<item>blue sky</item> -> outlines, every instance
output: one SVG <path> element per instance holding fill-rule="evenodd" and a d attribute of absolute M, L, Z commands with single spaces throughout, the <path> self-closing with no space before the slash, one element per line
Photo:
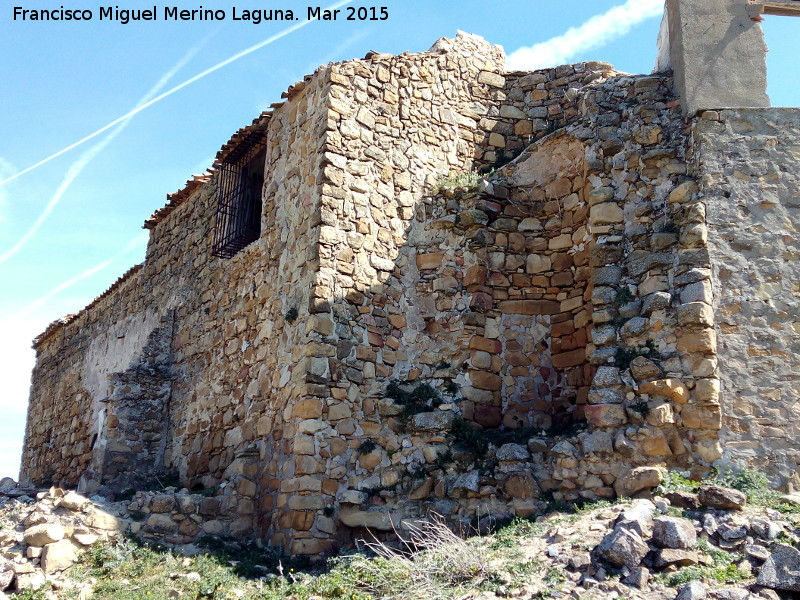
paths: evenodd
<path fill-rule="evenodd" d="M 604 60 L 629 73 L 647 73 L 652 69 L 660 19 L 655 0 L 563 0 L 558 3 L 529 0 L 479 1 L 383 0 L 374 6 L 387 6 L 389 19 L 375 22 L 313 22 L 205 76 L 80 145 L 0 186 L 0 444 L 0 476 L 17 477 L 33 355 L 29 341 L 54 319 L 82 308 L 131 266 L 143 260 L 146 236 L 141 223 L 193 174 L 204 171 L 223 142 L 280 96 L 282 91 L 321 64 L 363 56 L 369 50 L 393 53 L 425 51 L 440 37 L 452 37 L 458 29 L 478 34 L 505 48 L 507 54 L 532 45 L 543 66 L 586 60 Z M 12 22 L 11 2 L 0 6 L 0 77 L 4 92 L 0 97 L 0 182 L 12 177 L 124 116 L 138 105 L 284 30 L 289 22 L 143 22 L 124 25 L 112 22 Z M 792 65 L 800 19 L 769 17 L 764 25 L 770 47 L 770 91 L 774 105 L 800 105 L 800 86 Z M 98 13 L 97 0 L 16 0 L 24 8 L 91 8 Z M 255 8 L 265 4 L 243 0 L 206 0 L 204 8 Z M 119 7 L 143 8 L 154 4 L 137 0 L 119 0 Z M 305 15 L 307 5 L 288 0 L 280 5 Z M 194 9 L 199 5 L 176 0 L 158 5 Z M 608 12 L 625 4 L 626 13 Z"/>

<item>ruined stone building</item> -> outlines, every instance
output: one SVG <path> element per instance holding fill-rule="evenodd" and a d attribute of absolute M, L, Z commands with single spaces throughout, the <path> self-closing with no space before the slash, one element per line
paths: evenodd
<path fill-rule="evenodd" d="M 317 554 L 351 542 L 365 530 L 389 531 L 433 512 L 463 523 L 478 515 L 530 515 L 544 494 L 570 501 L 627 495 L 658 484 L 661 465 L 704 475 L 715 465 L 748 464 L 766 471 L 777 486 L 798 487 L 800 342 L 800 110 L 768 108 L 760 12 L 794 11 L 794 0 L 748 4 L 739 0 L 668 1 L 655 74 L 628 76 L 603 63 L 583 63 L 532 72 L 506 72 L 502 50 L 466 33 L 439 41 L 427 52 L 396 56 L 380 54 L 320 68 L 288 89 L 282 100 L 231 137 L 207 174 L 193 178 L 144 224 L 151 234 L 145 259 L 81 312 L 55 322 L 39 336 L 21 475 L 37 484 L 56 483 L 109 494 L 145 488 L 173 473 L 187 490 L 170 516 L 144 521 L 143 531 L 174 542 L 191 541 L 203 533 L 258 536 L 293 554 Z M 134 498 L 144 513 L 158 512 L 141 493 Z"/>

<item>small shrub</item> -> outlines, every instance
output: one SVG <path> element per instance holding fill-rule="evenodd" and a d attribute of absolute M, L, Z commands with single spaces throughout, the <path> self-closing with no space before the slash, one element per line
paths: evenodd
<path fill-rule="evenodd" d="M 780 493 L 770 487 L 770 483 L 765 474 L 752 468 L 737 471 L 727 468 L 717 473 L 711 481 L 720 485 L 736 489 L 745 493 L 750 504 L 771 508 L 784 513 L 800 513 L 800 507 L 783 501 Z"/>
<path fill-rule="evenodd" d="M 430 411 L 436 403 L 441 402 L 441 397 L 437 391 L 429 383 L 421 383 L 411 390 L 404 389 L 404 386 L 408 387 L 408 383 L 404 383 L 397 380 L 391 380 L 386 389 L 386 397 L 403 406 L 403 410 L 400 416 L 402 422 L 406 422 L 416 414 Z"/>
<path fill-rule="evenodd" d="M 659 355 L 652 340 L 647 340 L 644 346 L 632 348 L 630 347 L 617 347 L 615 354 L 615 365 L 623 370 L 628 369 L 632 361 L 636 358 L 640 356 L 652 359 L 657 359 Z"/>
<path fill-rule="evenodd" d="M 442 598 L 459 597 L 468 589 L 473 588 L 488 578 L 489 570 L 486 545 L 469 543 L 456 535 L 439 517 L 418 527 L 411 527 L 409 537 L 400 539 L 402 547 L 399 551 L 378 541 L 365 543 L 378 558 L 372 559 L 356 556 L 352 559 L 351 565 L 358 574 L 357 586 L 378 598 Z"/>
<path fill-rule="evenodd" d="M 481 435 L 481 432 L 475 430 L 469 422 L 460 418 L 456 418 L 451 425 L 450 433 L 456 443 L 469 452 L 473 452 L 479 456 L 485 455 L 488 450 L 489 445 L 485 437 Z"/>
<path fill-rule="evenodd" d="M 435 400 L 439 400 L 441 399 L 437 391 L 428 383 L 422 383 L 415 388 L 411 394 L 412 401 L 420 403 L 429 403 Z"/>
<path fill-rule="evenodd" d="M 672 517 L 681 518 L 685 518 L 685 513 L 683 509 L 672 506 L 667 507 L 667 515 Z"/>
<path fill-rule="evenodd" d="M 368 454 L 374 451 L 378 446 L 376 442 L 370 439 L 365 439 L 367 440 L 362 441 L 357 449 L 357 454 L 362 455 Z"/>
<path fill-rule="evenodd" d="M 705 538 L 700 538 L 695 545 L 696 549 L 711 558 L 713 564 L 706 566 L 696 565 L 682 569 L 677 572 L 660 576 L 661 582 L 668 586 L 675 587 L 696 580 L 703 580 L 723 584 L 735 583 L 748 579 L 751 575 L 739 569 L 735 563 L 743 557 L 737 553 L 730 553 L 714 546 Z"/>
<path fill-rule="evenodd" d="M 627 285 L 619 288 L 616 292 L 615 297 L 615 304 L 618 306 L 622 306 L 628 303 L 632 298 L 632 293 Z"/>
<path fill-rule="evenodd" d="M 523 145 L 522 147 L 512 150 L 500 150 L 496 151 L 496 157 L 489 171 L 495 171 L 510 163 L 511 162 L 521 155 L 525 148 Z"/>
<path fill-rule="evenodd" d="M 664 481 L 655 490 L 657 494 L 664 494 L 675 491 L 694 492 L 700 487 L 701 483 L 689 479 L 681 473 L 676 471 L 667 471 L 664 475 Z"/>
<path fill-rule="evenodd" d="M 460 390 L 460 386 L 454 381 L 451 380 L 444 384 L 444 390 L 449 394 L 455 396 Z"/>
<path fill-rule="evenodd" d="M 297 319 L 299 315 L 298 309 L 296 307 L 292 307 L 285 313 L 284 317 L 285 321 L 289 324 L 293 324 Z"/>
<path fill-rule="evenodd" d="M 661 227 L 659 233 L 679 233 L 679 228 L 672 220 L 667 220 Z"/>
<path fill-rule="evenodd" d="M 584 514 L 596 510 L 613 506 L 613 502 L 606 500 L 596 500 L 592 501 L 575 502 L 574 509 L 576 514 Z"/>
<path fill-rule="evenodd" d="M 532 520 L 516 517 L 507 525 L 500 527 L 494 535 L 490 545 L 491 549 L 512 548 L 519 546 L 519 539 L 525 537 L 529 537 L 542 535 L 547 529 L 545 525 L 540 523 L 536 523 Z"/>
<path fill-rule="evenodd" d="M 438 453 L 436 457 L 432 463 L 432 468 L 435 470 L 444 470 L 445 466 L 453 461 L 453 456 L 452 452 L 449 448 L 443 452 Z"/>
<path fill-rule="evenodd" d="M 543 580 L 547 583 L 553 585 L 566 581 L 566 576 L 562 568 L 554 567 L 550 567 L 546 572 Z"/>
<path fill-rule="evenodd" d="M 431 190 L 432 195 L 438 195 L 447 190 L 453 190 L 457 188 L 465 188 L 469 190 L 477 188 L 481 176 L 477 172 L 472 171 L 468 172 L 461 172 L 439 177 Z"/>
<path fill-rule="evenodd" d="M 650 408 L 649 403 L 641 399 L 629 406 L 629 409 L 641 415 L 642 419 L 646 419 L 650 412 Z"/>

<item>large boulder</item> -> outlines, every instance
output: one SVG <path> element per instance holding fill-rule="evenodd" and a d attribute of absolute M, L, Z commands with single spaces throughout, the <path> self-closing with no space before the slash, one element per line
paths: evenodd
<path fill-rule="evenodd" d="M 639 492 L 644 490 L 648 490 L 658 486 L 663 482 L 663 474 L 662 470 L 656 467 L 638 467 L 636 468 L 627 470 L 618 477 L 614 484 L 614 488 L 618 497 L 630 497 Z"/>
<path fill-rule="evenodd" d="M 677 549 L 687 549 L 691 547 L 695 544 L 697 538 L 694 526 L 688 519 L 672 517 L 657 517 L 653 523 L 653 542 L 658 546 L 662 548 Z"/>
<path fill-rule="evenodd" d="M 23 532 L 23 540 L 24 544 L 29 546 L 40 547 L 62 540 L 65 536 L 65 530 L 61 525 L 53 523 L 45 523 L 31 526 Z"/>
<path fill-rule="evenodd" d="M 29 573 L 16 573 L 16 587 L 17 591 L 32 590 L 37 590 L 44 586 L 47 581 L 43 572 L 39 570 Z"/>
<path fill-rule="evenodd" d="M 625 567 L 632 569 L 638 566 L 649 550 L 649 546 L 644 541 L 639 534 L 624 527 L 616 527 L 613 531 L 606 535 L 595 549 L 596 555 L 606 562 L 616 567 Z"/>
<path fill-rule="evenodd" d="M 0 592 L 4 591 L 10 587 L 15 575 L 13 568 L 11 563 L 0 557 Z"/>
<path fill-rule="evenodd" d="M 79 559 L 74 544 L 69 540 L 62 540 L 44 546 L 41 556 L 41 567 L 45 573 L 51 573 L 63 570 L 73 565 Z"/>
<path fill-rule="evenodd" d="M 615 523 L 616 527 L 628 529 L 637 533 L 644 538 L 650 537 L 652 532 L 653 520 L 653 515 L 656 508 L 654 504 L 648 500 L 640 499 L 633 502 L 631 506 L 620 514 Z"/>
<path fill-rule="evenodd" d="M 118 518 L 105 511 L 95 507 L 93 507 L 86 516 L 86 525 L 93 528 L 102 530 L 113 531 L 121 529 L 122 525 Z"/>
<path fill-rule="evenodd" d="M 73 491 L 69 491 L 68 493 L 58 500 L 57 505 L 72 511 L 80 511 L 90 502 L 89 499 Z"/>
<path fill-rule="evenodd" d="M 706 597 L 707 591 L 704 585 L 698 581 L 692 581 L 682 586 L 675 600 L 701 600 Z"/>
<path fill-rule="evenodd" d="M 699 562 L 699 555 L 694 551 L 683 549 L 678 549 L 662 548 L 656 554 L 653 560 L 653 564 L 656 568 L 661 569 L 672 566 L 679 567 L 683 567 L 693 565 Z"/>
<path fill-rule="evenodd" d="M 785 591 L 800 592 L 800 551 L 791 546 L 784 544 L 775 544 L 772 549 L 772 553 L 762 566 L 757 579 L 757 585 L 777 590 Z"/>
<path fill-rule="evenodd" d="M 746 496 L 743 492 L 733 489 L 720 486 L 710 485 L 703 485 L 698 492 L 698 499 L 701 505 L 710 508 L 729 510 L 739 510 L 743 508 L 746 502 Z"/>

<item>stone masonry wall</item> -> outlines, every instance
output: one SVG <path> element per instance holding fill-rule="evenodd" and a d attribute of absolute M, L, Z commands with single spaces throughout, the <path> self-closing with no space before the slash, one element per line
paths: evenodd
<path fill-rule="evenodd" d="M 386 267 L 388 284 L 345 290 L 346 304 L 334 298 L 333 315 L 349 314 L 364 322 L 362 345 L 346 358 L 345 378 L 358 385 L 363 416 L 340 460 L 347 468 L 349 489 L 339 494 L 334 518 L 359 533 L 361 527 L 389 531 L 431 510 L 459 522 L 483 515 L 530 514 L 542 490 L 567 500 L 592 499 L 636 492 L 644 479 L 657 480 L 657 470 L 636 471 L 639 466 L 670 465 L 704 472 L 720 454 L 712 322 L 702 294 L 709 265 L 703 223 L 698 222 L 686 160 L 686 137 L 669 78 L 616 76 L 597 80 L 572 96 L 578 112 L 571 125 L 532 146 L 475 193 L 459 190 L 424 200 L 408 227 L 405 245 Z M 529 436 L 476 453 L 455 442 L 450 427 L 462 419 L 482 431 L 518 428 Z M 522 430 L 526 425 L 542 428 L 586 415 L 589 430 L 571 438 Z M 427 401 L 410 402 L 390 386 L 409 394 L 424 388 Z M 348 332 L 335 320 L 333 336 Z M 330 244 L 347 242 L 331 234 Z M 348 260 L 358 251 L 345 249 Z"/>
<path fill-rule="evenodd" d="M 797 109 L 740 109 L 704 112 L 694 121 L 694 167 L 708 223 L 714 313 L 718 342 L 719 372 L 721 381 L 724 463 L 750 464 L 768 473 L 775 484 L 796 490 L 800 485 L 800 453 L 796 442 L 800 425 L 800 239 L 797 232 L 800 221 L 800 120 Z"/>
<path fill-rule="evenodd" d="M 462 525 L 480 516 L 528 516 L 540 508 L 543 492 L 568 502 L 633 494 L 660 482 L 660 466 L 680 467 L 701 476 L 721 460 L 753 459 L 755 437 L 769 438 L 777 475 L 790 480 L 796 463 L 789 447 L 796 385 L 797 306 L 796 177 L 775 165 L 796 162 L 796 118 L 780 113 L 708 113 L 692 125 L 683 121 L 669 75 L 627 76 L 602 63 L 584 63 L 529 73 L 503 73 L 503 52 L 473 35 L 460 34 L 416 55 L 370 54 L 366 59 L 328 65 L 295 85 L 251 126 L 263 130 L 266 150 L 261 238 L 228 260 L 211 257 L 218 177 L 200 178 L 146 225 L 152 229 L 146 260 L 85 310 L 50 327 L 38 340 L 22 475 L 39 484 L 80 485 L 82 490 L 116 493 L 176 474 L 185 491 L 139 492 L 131 508 L 143 513 L 142 535 L 175 543 L 190 543 L 205 534 L 262 537 L 288 553 L 318 555 L 352 543 L 368 528 L 388 535 L 434 512 Z M 752 237 L 773 231 L 769 247 Z M 734 228 L 742 221 L 753 225 L 747 236 Z M 752 377 L 738 379 L 746 364 L 754 365 Z M 792 125 L 777 131 L 780 117 Z M 780 261 L 764 249 L 780 249 Z"/>
<path fill-rule="evenodd" d="M 218 489 L 224 501 L 216 502 L 237 517 L 225 534 L 240 535 L 257 527 L 267 536 L 279 526 L 272 523 L 278 486 L 289 445 L 282 433 L 288 401 L 304 394 L 307 345 L 305 325 L 311 285 L 318 262 L 314 228 L 319 222 L 318 200 L 320 157 L 317 149 L 326 121 L 327 74 L 323 68 L 269 115 L 262 117 L 267 146 L 261 238 L 228 261 L 210 256 L 216 206 L 216 177 L 207 183 L 165 217 L 153 224 L 145 264 L 88 309 L 52 328 L 37 341 L 38 362 L 31 394 L 22 476 L 40 484 L 78 485 L 92 491 L 111 483 L 102 472 L 107 447 L 116 455 L 107 457 L 122 472 L 143 466 L 140 460 L 120 462 L 137 444 L 125 430 L 125 415 L 111 412 L 118 398 L 131 408 L 145 400 L 126 382 L 126 375 L 140 359 L 150 334 L 160 326 L 160 315 L 171 311 L 171 390 L 166 414 L 158 417 L 159 427 L 167 423 L 166 439 L 159 440 L 159 473 L 136 473 L 144 478 L 175 471 L 188 488 Z M 294 324 L 284 317 L 293 307 L 301 315 Z"/>

